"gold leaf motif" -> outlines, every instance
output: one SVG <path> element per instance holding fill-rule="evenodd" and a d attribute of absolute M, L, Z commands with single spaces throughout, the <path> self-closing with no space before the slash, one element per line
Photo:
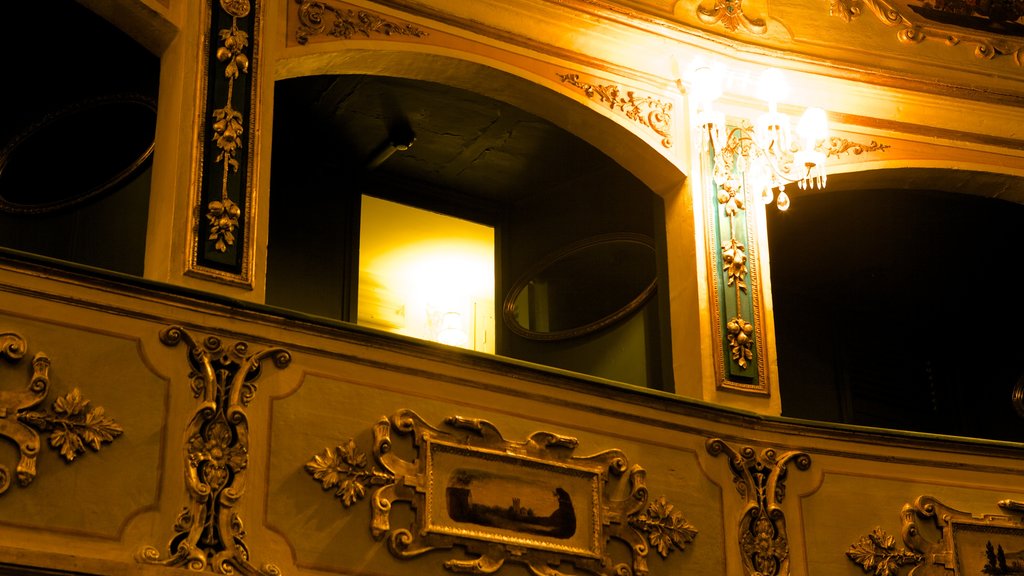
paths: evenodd
<path fill-rule="evenodd" d="M 881 144 L 873 140 L 868 144 L 857 143 L 843 138 L 835 137 L 831 137 L 829 149 L 827 151 L 827 157 L 837 157 L 842 154 L 846 154 L 851 153 L 855 155 L 860 155 L 864 153 L 877 151 L 883 152 L 892 146 Z"/>
<path fill-rule="evenodd" d="M 662 138 L 661 145 L 667 148 L 672 147 L 671 132 L 671 112 L 673 106 L 671 102 L 664 102 L 652 97 L 643 97 L 630 90 L 623 91 L 618 85 L 604 85 L 581 82 L 578 74 L 557 74 L 562 82 L 580 89 L 590 99 L 596 99 L 601 102 L 607 104 L 610 108 L 624 113 L 628 119 L 637 122 L 653 131 Z"/>
<path fill-rule="evenodd" d="M 123 428 L 110 417 L 105 415 L 103 407 L 88 408 L 90 401 L 82 398 L 79 388 L 75 388 L 69 393 L 56 399 L 53 404 L 53 413 L 29 412 L 19 415 L 19 420 L 45 431 L 52 431 L 49 437 L 49 442 L 52 447 L 59 450 L 61 455 L 70 463 L 79 455 L 85 453 L 87 446 L 94 451 L 100 450 L 102 444 L 111 442 L 123 433 Z"/>
<path fill-rule="evenodd" d="M 851 546 L 846 555 L 866 572 L 878 576 L 896 576 L 901 566 L 920 563 L 923 559 L 922 555 L 910 552 L 903 548 L 896 549 L 895 538 L 884 531 L 880 527 L 876 527 L 873 531 Z"/>
<path fill-rule="evenodd" d="M 729 321 L 726 326 L 728 332 L 727 336 L 732 358 L 741 368 L 746 369 L 753 357 L 752 346 L 753 342 L 752 335 L 754 329 L 752 325 L 744 320 L 741 316 L 737 316 Z"/>
<path fill-rule="evenodd" d="M 673 549 L 685 550 L 686 545 L 693 541 L 698 532 L 696 528 L 687 522 L 680 511 L 676 510 L 664 496 L 650 503 L 646 510 L 629 521 L 634 528 L 646 533 L 650 545 L 665 559 Z"/>
<path fill-rule="evenodd" d="M 337 487 L 335 494 L 347 508 L 366 495 L 367 485 L 382 484 L 392 480 L 394 476 L 368 468 L 366 454 L 358 449 L 353 439 L 349 439 L 346 444 L 337 446 L 334 450 L 324 449 L 323 453 L 315 456 L 304 467 L 320 483 L 325 491 Z"/>

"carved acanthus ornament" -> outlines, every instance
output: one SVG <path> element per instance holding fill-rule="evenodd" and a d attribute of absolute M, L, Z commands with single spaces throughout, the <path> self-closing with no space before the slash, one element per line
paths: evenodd
<path fill-rule="evenodd" d="M 826 154 L 829 157 L 838 157 L 843 154 L 848 154 L 859 155 L 869 152 L 883 152 L 892 146 L 879 143 L 873 140 L 868 144 L 857 143 L 843 138 L 832 136 L 830 139 L 830 144 Z"/>
<path fill-rule="evenodd" d="M 715 0 L 714 7 L 706 9 L 702 3 L 698 3 L 696 13 L 699 19 L 704 23 L 713 25 L 721 22 L 727 30 L 735 32 L 740 27 L 754 34 L 763 34 L 767 32 L 766 22 L 760 18 L 751 19 L 743 13 L 742 0 Z"/>
<path fill-rule="evenodd" d="M 980 59 L 991 60 L 997 57 L 1011 56 L 1017 65 L 1024 66 L 1024 42 L 1007 35 L 973 33 L 964 28 L 953 25 L 946 25 L 924 17 L 912 12 L 902 10 L 906 5 L 897 5 L 886 0 L 832 0 L 830 4 L 830 14 L 840 18 L 848 23 L 860 16 L 865 6 L 881 21 L 888 26 L 898 28 L 897 37 L 902 44 L 917 44 L 929 39 L 941 42 L 948 46 L 966 45 L 973 46 L 975 56 Z M 972 8 L 995 4 L 997 3 L 963 3 L 969 16 Z"/>
<path fill-rule="evenodd" d="M 0 437 L 5 437 L 18 447 L 20 458 L 15 470 L 18 483 L 24 487 L 31 483 L 36 475 L 36 460 L 40 444 L 39 432 L 49 432 L 48 442 L 68 462 L 72 462 L 88 448 L 98 452 L 102 445 L 112 441 L 123 433 L 122 427 L 106 414 L 102 407 L 89 407 L 90 401 L 83 398 L 78 388 L 56 399 L 49 411 L 34 411 L 46 398 L 49 391 L 49 377 L 50 359 L 40 351 L 32 359 L 32 372 L 25 390 L 0 392 Z M 27 348 L 24 338 L 14 332 L 0 333 L 0 358 L 16 364 L 23 358 Z M 0 464 L 0 495 L 8 490 L 12 479 L 8 468 Z"/>
<path fill-rule="evenodd" d="M 348 39 L 357 34 L 369 38 L 373 35 L 392 36 L 408 36 L 418 38 L 428 36 L 427 32 L 411 24 L 400 24 L 392 22 L 380 16 L 364 10 L 341 9 L 324 2 L 316 0 L 295 0 L 299 4 L 298 11 L 299 24 L 296 33 L 296 39 L 299 44 L 306 44 L 310 37 L 324 34 L 335 38 Z M 324 20 L 329 17 L 331 21 L 330 25 Z"/>
<path fill-rule="evenodd" d="M 752 447 L 744 447 L 737 451 L 721 439 L 713 438 L 706 441 L 706 449 L 713 457 L 724 452 L 729 458 L 729 465 L 733 473 L 736 489 L 746 502 L 739 526 L 739 542 L 746 576 L 788 576 L 789 548 L 784 513 L 780 506 L 784 498 L 788 464 L 792 463 L 800 470 L 808 470 L 812 461 L 807 454 L 799 451 L 789 451 L 779 454 L 773 448 L 767 448 L 758 453 Z"/>
<path fill-rule="evenodd" d="M 556 74 L 562 82 L 579 89 L 590 99 L 608 105 L 610 109 L 624 113 L 628 119 L 639 123 L 655 132 L 661 139 L 661 145 L 667 148 L 672 146 L 671 134 L 672 110 L 673 106 L 671 102 L 664 102 L 653 97 L 640 96 L 631 90 L 624 90 L 615 85 L 593 84 L 581 81 L 579 75 L 570 73 L 562 74 Z"/>
<path fill-rule="evenodd" d="M 674 550 L 682 551 L 697 536 L 697 530 L 684 519 L 683 514 L 663 497 L 649 501 L 643 468 L 629 465 L 623 453 L 613 449 L 586 457 L 573 456 L 578 440 L 548 432 L 536 432 L 523 442 L 506 441 L 490 421 L 453 416 L 446 419 L 443 428 L 434 428 L 408 409 L 375 424 L 372 464 L 352 440 L 314 456 L 305 467 L 322 488 L 333 492 L 346 508 L 368 496 L 371 503 L 370 533 L 377 539 L 386 539 L 392 555 L 409 559 L 430 551 L 460 546 L 476 557 L 467 560 L 449 559 L 443 566 L 453 572 L 486 574 L 498 571 L 507 560 L 522 563 L 536 576 L 562 576 L 556 568 L 560 562 L 572 563 L 576 570 L 607 576 L 643 576 L 648 573 L 647 556 L 651 547 L 664 558 Z M 397 502 L 408 502 L 417 513 L 414 527 L 391 528 L 390 512 Z M 606 550 L 611 538 L 626 542 L 631 552 L 631 562 L 616 564 Z M 391 451 L 397 435 L 407 437 L 418 451 L 414 461 L 403 460 Z"/>
<path fill-rule="evenodd" d="M 166 346 L 174 346 L 183 341 L 188 345 L 190 389 L 199 402 L 188 425 L 184 452 L 185 480 L 190 502 L 179 515 L 174 528 L 175 534 L 169 545 L 170 556 L 163 560 L 159 551 L 148 546 L 139 553 L 139 561 L 223 574 L 276 575 L 281 571 L 270 563 L 259 570 L 250 564 L 241 520 L 234 507 L 244 494 L 244 474 L 248 466 L 249 430 L 246 409 L 256 393 L 256 383 L 262 372 L 262 361 L 269 358 L 277 368 L 284 369 L 291 361 L 290 353 L 281 348 L 269 348 L 250 353 L 247 343 L 241 342 L 226 348 L 217 337 L 207 337 L 200 343 L 181 327 L 171 326 L 160 332 L 160 339 Z"/>
<path fill-rule="evenodd" d="M 851 560 L 859 564 L 864 571 L 875 576 L 896 576 L 901 566 L 906 565 L 916 565 L 924 559 L 921 555 L 908 551 L 904 548 L 897 548 L 895 538 L 877 526 L 874 531 L 865 536 L 858 542 L 852 545 L 846 553 Z"/>
<path fill-rule="evenodd" d="M 905 504 L 901 511 L 903 548 L 897 548 L 895 538 L 878 528 L 852 545 L 845 555 L 872 576 L 897 576 L 903 566 L 913 566 L 907 574 L 949 574 L 1008 575 L 1024 573 L 1024 562 L 1018 554 L 1024 544 L 1024 502 L 1003 499 L 996 504 L 1008 514 L 978 515 L 955 509 L 945 505 L 932 496 L 921 495 L 911 504 Z M 933 543 L 925 535 L 940 534 L 939 540 Z M 922 526 L 923 521 L 933 525 L 927 528 Z"/>

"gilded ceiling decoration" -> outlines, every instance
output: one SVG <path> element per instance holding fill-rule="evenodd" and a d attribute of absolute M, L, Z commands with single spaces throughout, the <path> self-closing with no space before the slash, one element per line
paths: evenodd
<path fill-rule="evenodd" d="M 590 99 L 605 104 L 611 109 L 625 114 L 627 118 L 651 130 L 661 138 L 661 145 L 666 148 L 672 147 L 671 133 L 673 104 L 653 97 L 639 95 L 631 90 L 624 90 L 616 85 L 605 85 L 582 82 L 578 74 L 556 74 L 562 82 L 579 89 Z"/>
<path fill-rule="evenodd" d="M 255 152 L 254 132 L 258 34 L 259 2 L 246 0 L 220 0 L 217 6 L 209 3 L 210 35 L 217 42 L 208 41 L 201 64 L 206 76 L 201 84 L 203 92 L 199 114 L 203 120 L 198 148 L 189 243 L 191 247 L 187 270 L 191 274 L 251 287 L 253 250 L 252 227 L 254 215 L 252 197 L 252 156 Z"/>
<path fill-rule="evenodd" d="M 714 25 L 720 22 L 730 31 L 734 32 L 741 27 L 751 33 L 756 34 L 763 34 L 767 32 L 767 24 L 762 18 L 750 18 L 743 13 L 742 0 L 715 0 L 714 6 L 710 9 L 699 3 L 696 8 L 696 14 L 703 23 Z"/>
<path fill-rule="evenodd" d="M 897 576 L 902 566 L 913 566 L 909 574 L 982 574 L 994 576 L 1024 574 L 1024 502 L 1004 499 L 996 504 L 1007 513 L 996 515 L 977 515 L 951 508 L 931 496 L 922 495 L 912 504 L 905 504 L 901 512 L 903 547 L 897 547 L 896 539 L 878 527 L 852 545 L 846 553 L 847 557 L 861 567 L 864 572 L 876 576 Z M 939 533 L 939 540 L 933 543 L 925 536 L 930 533 Z M 922 523 L 933 524 L 934 530 L 923 529 Z"/>
<path fill-rule="evenodd" d="M 181 326 L 171 326 L 161 331 L 159 340 L 169 347 L 184 341 L 187 345 L 191 392 L 199 401 L 188 424 L 183 452 L 186 488 L 191 501 L 177 517 L 167 559 L 161 559 L 161 553 L 152 546 L 139 552 L 138 561 L 222 574 L 277 575 L 281 572 L 273 563 L 258 569 L 251 565 L 241 519 L 234 507 L 244 494 L 249 447 L 249 430 L 246 409 L 256 393 L 256 383 L 262 372 L 262 361 L 269 358 L 278 369 L 287 368 L 292 357 L 283 348 L 266 348 L 252 353 L 243 341 L 227 347 L 216 337 L 210 336 L 199 342 Z"/>
<path fill-rule="evenodd" d="M 295 0 L 299 5 L 297 12 L 299 23 L 296 33 L 296 39 L 299 44 L 306 44 L 311 36 L 323 35 L 347 40 L 357 34 L 369 38 L 373 35 L 389 36 L 408 36 L 418 38 L 428 36 L 427 32 L 411 24 L 401 24 L 390 21 L 376 14 L 364 10 L 342 9 L 325 2 L 314 0 Z"/>
<path fill-rule="evenodd" d="M 896 28 L 899 41 L 906 44 L 916 44 L 928 40 L 940 41 L 948 46 L 964 45 L 973 47 L 975 56 L 985 60 L 1008 56 L 1013 58 L 1017 65 L 1024 65 L 1024 41 L 1016 30 L 1020 25 L 1019 21 L 1024 15 L 1024 6 L 1019 2 L 945 2 L 940 0 L 933 3 L 920 0 L 831 0 L 829 13 L 849 23 L 861 15 L 865 6 L 886 25 Z"/>
<path fill-rule="evenodd" d="M 32 373 L 24 390 L 0 392 L 0 435 L 14 443 L 19 450 L 20 458 L 15 470 L 18 484 L 24 487 L 31 483 L 36 475 L 36 460 L 40 445 L 39 432 L 48 432 L 49 444 L 68 462 L 72 462 L 88 448 L 98 452 L 102 445 L 112 441 L 123 433 L 123 429 L 99 406 L 89 407 L 90 401 L 83 398 L 78 388 L 56 399 L 50 410 L 34 411 L 48 396 L 50 360 L 46 354 L 39 352 L 32 358 Z M 0 333 L 0 357 L 12 363 L 20 362 L 27 350 L 27 344 L 23 337 L 12 332 Z M 0 495 L 8 490 L 12 479 L 8 468 L 0 464 Z"/>
<path fill-rule="evenodd" d="M 737 491 L 746 501 L 739 528 L 739 540 L 745 575 L 750 576 L 787 576 L 789 572 L 789 546 L 784 513 L 780 505 L 784 498 L 788 464 L 792 463 L 800 470 L 808 470 L 812 461 L 807 454 L 799 451 L 789 451 L 779 454 L 774 448 L 765 448 L 759 454 L 753 447 L 746 447 L 736 450 L 721 439 L 713 438 L 706 442 L 707 452 L 714 456 L 724 453 L 729 457 L 729 465 L 734 475 L 734 481 Z"/>
<path fill-rule="evenodd" d="M 325 491 L 331 491 L 347 509 L 369 495 L 371 506 L 370 530 L 375 539 L 386 539 L 391 553 L 400 558 L 412 558 L 430 551 L 460 546 L 476 557 L 466 560 L 448 559 L 443 566 L 450 571 L 481 574 L 497 572 L 507 561 L 523 563 L 534 575 L 561 576 L 554 567 L 563 562 L 574 564 L 576 570 L 607 576 L 642 576 L 648 573 L 647 553 L 652 549 L 665 559 L 674 550 L 682 551 L 697 536 L 697 529 L 688 523 L 680 510 L 663 498 L 649 499 L 644 468 L 629 464 L 621 450 L 609 450 L 585 457 L 573 456 L 579 440 L 548 432 L 535 432 L 524 442 L 507 441 L 489 421 L 454 416 L 446 419 L 442 429 L 429 425 L 411 410 L 401 410 L 390 418 L 382 418 L 373 428 L 372 462 L 353 440 L 313 456 L 305 468 Z M 414 527 L 391 528 L 390 512 L 396 502 L 408 502 L 417 513 Z M 631 562 L 614 563 L 606 546 L 613 537 L 630 546 Z M 404 460 L 392 452 L 393 442 L 405 436 L 419 452 L 413 461 Z"/>

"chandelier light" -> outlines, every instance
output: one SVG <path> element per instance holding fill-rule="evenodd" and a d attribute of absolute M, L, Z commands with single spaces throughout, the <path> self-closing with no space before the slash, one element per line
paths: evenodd
<path fill-rule="evenodd" d="M 772 68 L 762 71 L 755 94 L 767 104 L 767 111 L 752 121 L 742 119 L 737 126 L 727 125 L 724 114 L 714 109 L 714 101 L 722 95 L 725 75 L 721 69 L 711 66 L 700 66 L 693 69 L 688 91 L 695 104 L 694 126 L 702 141 L 702 148 L 712 154 L 714 180 L 719 187 L 735 190 L 742 183 L 742 187 L 758 194 L 765 204 L 775 203 L 779 210 L 787 210 L 791 202 L 785 188 L 787 184 L 796 183 L 799 189 L 823 189 L 826 184 L 826 152 L 828 133 L 826 113 L 821 108 L 808 108 L 796 125 L 796 138 L 792 138 L 790 118 L 777 108 L 789 95 L 789 87 L 780 70 Z"/>

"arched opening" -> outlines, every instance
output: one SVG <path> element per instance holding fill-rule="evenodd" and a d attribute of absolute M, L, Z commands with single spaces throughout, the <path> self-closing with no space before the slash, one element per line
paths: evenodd
<path fill-rule="evenodd" d="M 39 6 L 14 1 L 0 4 L 0 45 L 9 57 L 5 63 L 5 89 L 0 92 L 0 214 L 0 246 L 138 276 L 143 273 L 151 168 L 155 137 L 159 58 L 106 20 L 73 0 L 63 0 L 46 4 L 44 34 L 34 24 L 40 20 Z M 63 46 L 58 59 L 24 54 L 40 41 L 40 33 Z"/>
<path fill-rule="evenodd" d="M 670 389 L 664 202 L 651 187 L 593 145 L 548 120 L 503 100 L 444 83 L 374 74 L 323 74 L 279 80 L 275 89 L 267 291 L 268 304 L 337 320 L 356 322 L 360 318 L 361 272 L 367 253 L 358 246 L 366 199 L 383 200 L 488 226 L 494 229 L 494 291 L 489 313 L 493 317 L 496 354 L 618 381 L 662 389 Z M 563 338 L 533 338 L 508 328 L 499 309 L 506 295 L 540 262 L 569 247 L 617 234 L 644 237 L 653 248 L 657 292 L 600 329 Z M 567 305 L 586 307 L 602 296 L 607 286 L 582 286 Z M 406 301 L 398 302 L 395 282 L 380 282 L 384 301 L 410 318 Z M 531 84 L 491 70 L 506 83 Z M 568 106 L 601 118 L 573 101 Z M 615 259 L 596 264 L 614 269 Z"/>
<path fill-rule="evenodd" d="M 1024 220 L 1024 179 L 985 173 L 928 169 L 903 169 L 830 177 L 828 192 L 799 197 L 787 213 L 768 209 L 772 285 L 783 414 L 792 417 L 964 436 L 1020 441 L 1022 425 L 1011 403 L 1011 391 L 1024 370 L 1024 354 L 1015 334 L 1024 323 L 1024 309 L 1017 300 L 1024 277 L 1015 254 Z"/>

